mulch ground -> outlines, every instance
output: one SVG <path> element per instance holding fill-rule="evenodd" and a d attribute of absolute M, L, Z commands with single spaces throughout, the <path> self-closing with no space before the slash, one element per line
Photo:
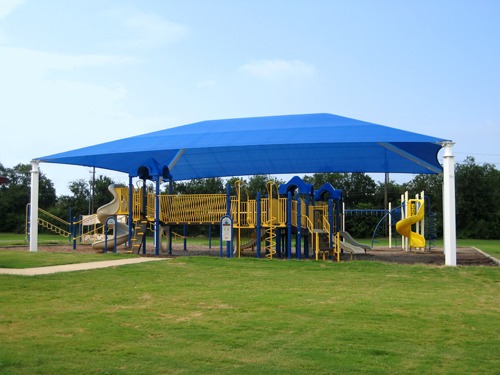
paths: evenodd
<path fill-rule="evenodd" d="M 359 260 L 376 261 L 406 264 L 421 264 L 444 265 L 445 261 L 444 253 L 442 248 L 435 248 L 423 252 L 419 251 L 409 251 L 407 252 L 397 248 L 376 248 L 369 251 L 365 254 L 358 254 L 351 256 L 347 254 L 342 254 L 341 261 L 354 261 Z M 457 248 L 457 265 L 464 266 L 498 266 L 497 262 L 473 248 L 460 248 Z M 172 254 L 162 252 L 159 256 L 166 257 L 193 256 L 203 255 L 216 256 L 220 256 L 220 249 L 216 246 L 209 250 L 208 246 L 188 246 L 186 251 L 184 251 L 182 245 L 174 244 Z M 80 253 L 97 253 L 90 245 L 78 245 L 76 250 L 73 250 L 71 245 L 38 245 L 38 251 L 43 252 L 71 252 L 76 251 Z M 11 246 L 0 248 L 0 250 L 9 250 L 28 251 L 27 246 Z M 255 257 L 255 252 L 249 251 L 242 252 L 242 257 Z M 119 253 L 126 253 L 126 249 L 121 246 L 118 250 Z M 153 248 L 151 248 L 145 256 L 153 256 Z M 274 259 L 278 258 L 275 254 Z M 225 257 L 225 248 L 223 254 Z"/>

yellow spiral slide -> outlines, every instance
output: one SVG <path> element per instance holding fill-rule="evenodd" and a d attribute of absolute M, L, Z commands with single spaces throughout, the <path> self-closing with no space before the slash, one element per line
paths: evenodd
<path fill-rule="evenodd" d="M 407 206 L 409 208 L 418 207 L 418 211 L 414 214 L 406 218 L 401 220 L 396 223 L 396 229 L 399 234 L 405 237 L 409 238 L 410 244 L 411 247 L 420 248 L 425 248 L 425 239 L 422 235 L 411 230 L 412 225 L 420 221 L 424 218 L 425 209 L 424 208 L 424 199 L 409 199 Z M 411 209 L 410 213 L 414 213 L 414 209 Z"/>

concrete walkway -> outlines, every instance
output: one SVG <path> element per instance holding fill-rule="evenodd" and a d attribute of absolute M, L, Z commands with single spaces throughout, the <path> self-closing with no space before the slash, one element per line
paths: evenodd
<path fill-rule="evenodd" d="M 113 267 L 131 264 L 136 264 L 146 262 L 167 260 L 172 258 L 163 258 L 146 257 L 142 258 L 134 258 L 118 260 L 114 260 L 93 262 L 72 264 L 52 266 L 41 267 L 21 269 L 4 268 L 0 268 L 0 274 L 4 274 L 28 276 L 43 275 L 63 272 L 67 272 L 87 270 L 103 268 Z"/>

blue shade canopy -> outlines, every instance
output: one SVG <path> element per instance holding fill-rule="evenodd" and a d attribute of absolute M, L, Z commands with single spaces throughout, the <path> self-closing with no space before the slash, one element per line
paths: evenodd
<path fill-rule="evenodd" d="M 198 178 L 269 174 L 313 173 L 320 172 L 343 172 L 440 173 L 442 168 L 437 159 L 438 152 L 446 140 L 331 114 L 305 114 L 204 121 L 42 157 L 35 159 L 41 162 L 68 164 L 95 167 L 124 172 L 134 177 L 139 176 L 146 170 L 150 176 L 158 176 L 170 173 L 174 180 L 184 180 Z"/>

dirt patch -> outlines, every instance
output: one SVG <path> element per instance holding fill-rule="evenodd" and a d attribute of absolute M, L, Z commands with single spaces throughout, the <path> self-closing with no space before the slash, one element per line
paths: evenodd
<path fill-rule="evenodd" d="M 421 264 L 444 265 L 445 261 L 444 253 L 442 248 L 436 248 L 422 252 L 418 251 L 407 252 L 397 248 L 376 248 L 369 251 L 365 254 L 357 254 L 352 256 L 352 261 L 359 260 L 378 261 L 405 264 Z M 473 248 L 460 248 L 457 248 L 457 264 L 461 266 L 495 266 L 499 265 L 495 261 Z M 214 245 L 211 249 L 207 246 L 188 246 L 185 252 L 182 244 L 174 244 L 172 254 L 163 251 L 159 256 L 166 257 L 191 256 L 205 255 L 212 256 L 220 256 L 220 248 Z M 38 251 L 43 252 L 65 252 L 92 253 L 99 253 L 89 245 L 78 245 L 76 250 L 73 250 L 71 245 L 38 245 Z M 28 251 L 28 246 L 12 246 L 8 247 L 0 247 L 0 250 L 9 250 Z M 255 252 L 247 251 L 242 254 L 242 257 L 255 257 Z M 341 261 L 351 261 L 351 256 L 347 254 L 342 254 Z M 154 251 L 152 245 L 145 256 L 154 256 Z M 127 249 L 121 246 L 117 252 L 120 253 L 127 253 Z M 223 257 L 227 256 L 225 247 L 223 250 Z M 279 258 L 275 254 L 274 258 Z"/>
<path fill-rule="evenodd" d="M 359 260 L 370 260 L 390 262 L 409 264 L 424 264 L 445 265 L 445 256 L 442 248 L 435 248 L 431 250 L 427 250 L 423 252 L 419 251 L 405 251 L 401 249 L 390 249 L 379 248 L 369 251 L 365 254 L 358 254 L 354 257 Z M 457 265 L 466 266 L 498 266 L 495 261 L 473 248 L 457 248 Z"/>

